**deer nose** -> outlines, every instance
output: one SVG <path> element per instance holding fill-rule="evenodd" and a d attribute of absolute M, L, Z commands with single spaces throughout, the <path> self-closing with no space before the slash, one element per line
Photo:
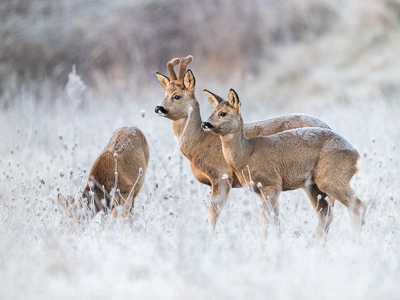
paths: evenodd
<path fill-rule="evenodd" d="M 155 113 L 161 116 L 165 116 L 168 112 L 164 107 L 160 106 L 156 106 L 155 109 Z"/>
<path fill-rule="evenodd" d="M 203 122 L 201 126 L 203 130 L 208 131 L 210 131 L 214 126 L 212 125 L 208 122 Z"/>

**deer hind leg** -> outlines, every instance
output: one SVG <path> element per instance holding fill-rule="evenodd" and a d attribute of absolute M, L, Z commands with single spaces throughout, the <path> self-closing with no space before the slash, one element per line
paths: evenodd
<path fill-rule="evenodd" d="M 278 200 L 280 192 L 276 187 L 262 187 L 257 194 L 261 199 L 262 203 L 261 218 L 262 232 L 265 237 L 269 233 L 267 232 L 270 224 L 273 224 L 279 233 L 280 226 L 279 219 L 279 205 Z"/>
<path fill-rule="evenodd" d="M 213 232 L 215 229 L 216 223 L 224 206 L 226 203 L 231 187 L 231 183 L 226 180 L 222 180 L 212 182 L 211 190 L 212 190 L 208 216 L 208 223 Z M 227 179 L 230 180 L 232 179 Z"/>
<path fill-rule="evenodd" d="M 329 188 L 325 191 L 331 201 L 336 199 L 337 200 L 347 207 L 352 225 L 354 235 L 356 238 L 359 234 L 362 226 L 365 222 L 366 205 L 356 196 L 354 190 L 348 185 L 344 187 L 337 187 L 339 186 Z"/>
<path fill-rule="evenodd" d="M 355 194 L 354 190 L 349 186 L 348 189 L 347 194 L 348 192 L 349 205 L 347 206 L 352 224 L 353 228 L 355 234 L 359 235 L 361 228 L 365 223 L 366 206 Z"/>
<path fill-rule="evenodd" d="M 326 199 L 327 195 L 321 191 L 315 183 L 314 184 L 310 184 L 304 188 L 305 191 L 310 200 L 318 216 L 318 225 L 315 232 L 310 240 L 309 244 L 313 244 L 317 242 L 323 235 L 325 244 L 330 225 L 333 220 L 332 206 Z"/>

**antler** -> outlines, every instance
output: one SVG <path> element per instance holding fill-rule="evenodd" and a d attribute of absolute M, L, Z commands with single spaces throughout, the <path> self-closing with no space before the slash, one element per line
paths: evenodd
<path fill-rule="evenodd" d="M 181 62 L 179 58 L 175 58 L 173 59 L 167 63 L 167 67 L 170 79 L 170 81 L 173 81 L 177 79 L 177 76 L 174 70 L 174 67 Z"/>
<path fill-rule="evenodd" d="M 178 77 L 177 81 L 183 83 L 184 77 L 188 64 L 193 61 L 193 56 L 189 55 L 187 57 L 183 58 L 182 58 L 180 63 Z"/>

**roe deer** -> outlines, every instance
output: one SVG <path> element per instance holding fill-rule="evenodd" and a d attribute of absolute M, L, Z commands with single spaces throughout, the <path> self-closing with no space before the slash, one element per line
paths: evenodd
<path fill-rule="evenodd" d="M 134 200 L 142 187 L 149 158 L 149 151 L 146 139 L 143 133 L 137 127 L 123 127 L 114 132 L 107 145 L 103 151 L 94 163 L 90 172 L 88 182 L 82 194 L 82 199 L 86 198 L 89 202 L 89 209 L 91 209 L 93 215 L 107 208 L 112 210 L 114 216 L 116 212 L 115 209 L 118 204 L 122 207 L 121 217 L 126 217 L 132 211 L 134 204 Z M 85 215 L 78 211 L 83 208 L 81 204 L 75 203 L 73 196 L 69 196 L 67 201 L 62 195 L 58 195 L 58 200 L 59 206 L 65 210 L 70 217 Z"/>
<path fill-rule="evenodd" d="M 330 204 L 336 199 L 346 206 L 349 212 L 355 232 L 359 231 L 364 221 L 366 206 L 355 194 L 349 183 L 354 174 L 358 171 L 359 153 L 346 139 L 328 129 L 320 128 L 306 128 L 294 129 L 268 136 L 247 138 L 244 129 L 243 121 L 240 111 L 240 101 L 235 91 L 231 89 L 229 95 L 229 101 L 225 101 L 220 98 L 214 97 L 210 102 L 214 107 L 212 114 L 202 125 L 203 130 L 219 135 L 222 143 L 222 149 L 225 160 L 234 171 L 242 186 L 250 186 L 262 200 L 262 208 L 261 218 L 264 230 L 267 224 L 271 221 L 278 223 L 279 208 L 278 199 L 280 192 L 302 188 L 306 191 L 318 214 L 319 222 L 312 239 L 316 241 L 326 232 L 333 219 L 332 210 Z M 326 194 L 330 202 L 319 199 L 316 188 Z"/>
<path fill-rule="evenodd" d="M 167 63 L 169 77 L 156 72 L 157 78 L 165 90 L 164 99 L 155 109 L 156 114 L 171 119 L 175 138 L 181 151 L 190 161 L 193 174 L 199 182 L 210 186 L 212 193 L 208 216 L 208 222 L 213 230 L 223 207 L 226 202 L 231 187 L 237 188 L 242 186 L 232 170 L 228 166 L 224 159 L 221 148 L 221 142 L 218 136 L 206 132 L 201 129 L 202 120 L 201 120 L 199 104 L 195 96 L 195 79 L 191 70 L 185 70 L 194 57 L 190 55 L 182 59 L 176 58 Z M 270 135 L 282 131 L 302 127 L 316 127 L 329 128 L 325 123 L 313 117 L 306 115 L 287 115 L 244 125 L 244 130 L 249 137 Z M 175 72 L 174 67 L 180 63 L 178 77 Z M 228 180 L 222 179 L 222 174 L 228 174 Z M 315 185 L 315 192 L 322 194 Z"/>

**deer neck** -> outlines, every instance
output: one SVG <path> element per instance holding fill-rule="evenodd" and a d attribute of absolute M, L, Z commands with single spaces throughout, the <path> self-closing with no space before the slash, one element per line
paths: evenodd
<path fill-rule="evenodd" d="M 190 159 L 194 152 L 198 151 L 199 143 L 203 138 L 205 132 L 202 130 L 201 125 L 202 122 L 200 113 L 200 109 L 198 103 L 192 106 L 193 109 L 191 113 L 187 118 L 183 118 L 178 120 L 173 120 L 172 123 L 175 138 L 181 151 L 184 155 Z"/>
<path fill-rule="evenodd" d="M 247 160 L 252 152 L 250 143 L 248 138 L 245 136 L 244 131 L 243 122 L 242 125 L 237 131 L 223 136 L 220 136 L 222 144 L 222 148 L 224 157 L 228 164 L 233 170 L 241 172 L 241 169 L 247 165 Z"/>

